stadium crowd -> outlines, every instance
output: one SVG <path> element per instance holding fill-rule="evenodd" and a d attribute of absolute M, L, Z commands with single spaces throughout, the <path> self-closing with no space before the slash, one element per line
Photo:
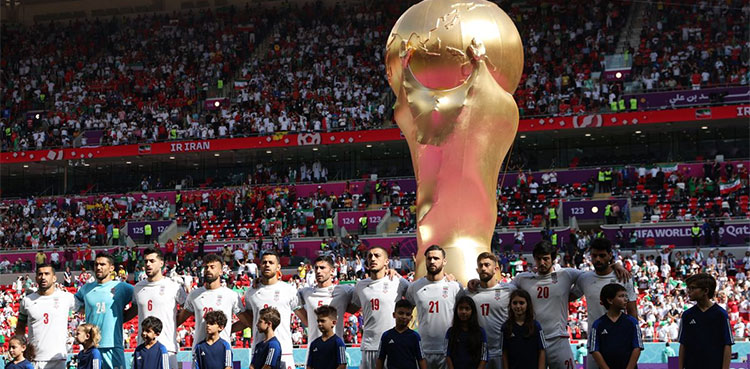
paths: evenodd
<path fill-rule="evenodd" d="M 371 129 L 390 124 L 391 93 L 385 82 L 381 50 L 391 26 L 410 2 L 400 1 L 359 6 L 350 4 L 326 8 L 319 4 L 281 10 L 245 8 L 97 20 L 88 20 L 3 28 L 2 95 L 6 103 L 0 121 L 2 151 L 95 145 L 115 145 L 176 139 L 206 139 L 286 132 Z M 520 8 L 505 0 L 499 3 L 517 23 L 525 45 L 525 71 L 515 96 L 522 116 L 576 114 L 606 110 L 610 103 L 623 95 L 623 82 L 610 82 L 601 77 L 604 55 L 612 53 L 630 12 L 631 3 L 573 1 L 564 5 L 533 1 Z M 691 7 L 659 5 L 655 11 L 646 11 L 642 44 L 636 54 L 634 76 L 647 88 L 693 88 L 695 73 L 700 77 L 699 87 L 715 84 L 747 84 L 750 53 L 745 25 L 749 11 L 746 3 L 740 10 L 701 3 Z M 231 103 L 220 99 L 218 107 L 205 105 L 207 97 L 231 97 Z M 716 40 L 723 42 L 720 48 L 707 47 Z M 696 19 L 702 27 L 688 27 Z M 721 16 L 731 10 L 737 17 Z"/>
<path fill-rule="evenodd" d="M 178 193 L 177 200 L 170 200 L 148 191 L 148 184 L 143 188 L 144 192 L 115 195 L 93 195 L 85 197 L 30 198 L 26 200 L 4 201 L 0 207 L 0 245 L 5 249 L 61 248 L 81 252 L 81 245 L 123 244 L 126 236 L 112 238 L 116 228 L 122 228 L 127 221 L 175 220 L 188 229 L 177 242 L 189 242 L 194 250 L 198 240 L 214 241 L 266 237 L 272 237 L 284 245 L 291 238 L 333 235 L 335 226 L 333 220 L 336 212 L 373 208 L 388 209 L 398 220 L 397 232 L 412 232 L 415 226 L 415 194 L 402 190 L 397 181 L 381 179 L 360 184 L 346 182 L 341 192 L 326 192 L 322 186 L 307 196 L 299 196 L 295 185 L 246 185 L 214 189 L 184 190 Z M 706 162 L 701 176 L 671 167 L 623 167 L 619 169 L 602 168 L 587 183 L 558 183 L 556 170 L 534 173 L 518 172 L 515 183 L 498 182 L 498 227 L 542 227 L 559 225 L 560 200 L 591 197 L 595 192 L 610 192 L 614 197 L 632 199 L 632 206 L 643 206 L 643 218 L 632 221 L 644 222 L 724 220 L 747 216 L 750 191 L 746 166 L 741 164 Z M 613 202 L 608 223 L 629 223 L 630 211 Z M 256 175 L 252 181 L 262 181 L 270 179 L 265 171 Z M 309 176 L 320 178 L 320 170 L 306 170 Z"/>

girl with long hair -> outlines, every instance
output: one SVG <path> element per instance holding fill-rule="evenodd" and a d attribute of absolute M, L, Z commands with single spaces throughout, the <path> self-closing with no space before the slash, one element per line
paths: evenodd
<path fill-rule="evenodd" d="M 452 325 L 446 333 L 446 341 L 448 342 L 446 356 L 447 369 L 484 369 L 488 359 L 487 340 L 485 330 L 479 326 L 476 305 L 472 298 L 465 296 L 461 296 L 456 303 L 454 313 Z"/>
<path fill-rule="evenodd" d="M 508 319 L 503 325 L 502 329 L 503 335 L 502 359 L 504 369 L 545 369 L 545 344 L 544 335 L 540 324 L 534 318 L 534 312 L 531 297 L 525 290 L 518 289 L 512 292 L 510 296 L 509 309 L 510 315 Z"/>
<path fill-rule="evenodd" d="M 97 347 L 101 339 L 101 331 L 96 325 L 85 323 L 78 326 L 76 330 L 75 338 L 78 343 L 82 345 L 82 348 L 77 356 L 78 363 L 77 369 L 98 369 L 102 367 L 102 356 Z"/>
<path fill-rule="evenodd" d="M 9 341 L 9 352 L 11 361 L 6 364 L 5 369 L 33 369 L 34 367 L 32 363 L 35 357 L 35 347 L 29 342 L 25 336 L 21 335 L 14 335 Z"/>

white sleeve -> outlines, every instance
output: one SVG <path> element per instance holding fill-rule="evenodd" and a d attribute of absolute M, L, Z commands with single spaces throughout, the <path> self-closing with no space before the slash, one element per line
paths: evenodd
<path fill-rule="evenodd" d="M 243 305 L 241 295 L 233 291 L 229 290 L 232 292 L 233 296 L 233 300 L 232 313 L 235 314 L 239 314 L 242 310 L 243 312 Z"/>
<path fill-rule="evenodd" d="M 358 285 L 353 289 L 351 299 L 351 304 L 359 308 L 361 307 L 361 304 L 359 294 Z"/>
<path fill-rule="evenodd" d="M 176 284 L 178 289 L 175 298 L 177 303 L 181 305 L 185 305 L 187 297 L 187 294 L 184 288 L 181 284 Z"/>
<path fill-rule="evenodd" d="M 185 303 L 183 307 L 186 310 L 194 313 L 195 312 L 194 301 L 195 297 L 193 296 L 195 295 L 192 291 L 187 297 Z"/>
<path fill-rule="evenodd" d="M 399 298 L 401 298 L 405 297 L 411 284 L 409 281 L 404 278 L 399 278 Z"/>
<path fill-rule="evenodd" d="M 625 282 L 625 286 L 629 301 L 637 301 L 637 294 L 635 290 L 634 283 L 634 279 L 630 278 Z"/>
<path fill-rule="evenodd" d="M 290 286 L 291 297 L 289 303 L 289 308 L 293 311 L 301 307 L 304 303 L 300 301 L 300 296 L 294 288 Z"/>

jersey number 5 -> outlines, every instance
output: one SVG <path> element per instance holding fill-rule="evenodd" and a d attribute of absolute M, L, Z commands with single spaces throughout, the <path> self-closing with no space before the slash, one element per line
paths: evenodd
<path fill-rule="evenodd" d="M 541 287 L 543 286 L 539 286 L 538 288 L 537 286 L 538 294 L 537 298 L 549 298 L 549 287 L 547 286 Z"/>

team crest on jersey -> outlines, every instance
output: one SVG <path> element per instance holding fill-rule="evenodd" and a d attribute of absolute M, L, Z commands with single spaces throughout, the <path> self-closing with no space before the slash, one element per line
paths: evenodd
<path fill-rule="evenodd" d="M 551 273 L 551 279 L 552 283 L 557 283 L 558 281 L 558 276 L 556 272 L 552 272 L 554 273 Z"/>
<path fill-rule="evenodd" d="M 218 305 L 216 306 L 221 305 L 222 301 L 222 297 L 220 294 L 218 297 L 217 295 L 217 298 L 216 303 Z"/>
<path fill-rule="evenodd" d="M 53 298 L 53 305 L 54 309 L 58 309 L 59 307 L 59 299 L 60 298 L 57 297 Z"/>
<path fill-rule="evenodd" d="M 444 286 L 442 290 L 442 294 L 443 298 L 448 298 L 448 294 L 449 288 L 448 286 Z"/>
<path fill-rule="evenodd" d="M 159 294 L 163 296 L 165 293 L 165 286 L 160 286 Z"/>
<path fill-rule="evenodd" d="M 496 301 L 500 301 L 502 298 L 502 291 L 498 290 L 496 290 L 495 293 L 495 299 Z"/>
<path fill-rule="evenodd" d="M 280 291 L 275 291 L 274 294 L 274 301 L 277 302 L 279 301 L 280 297 Z"/>

